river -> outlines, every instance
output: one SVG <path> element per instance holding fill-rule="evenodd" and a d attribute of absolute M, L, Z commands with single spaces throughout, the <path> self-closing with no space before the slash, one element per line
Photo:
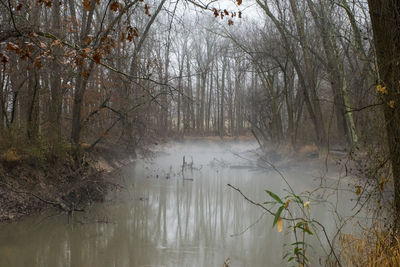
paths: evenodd
<path fill-rule="evenodd" d="M 227 184 L 232 184 L 252 199 L 260 203 L 271 199 L 263 190 L 267 189 L 283 197 L 288 187 L 276 171 L 257 167 L 256 154 L 257 143 L 253 141 L 187 141 L 170 143 L 155 146 L 153 156 L 140 159 L 125 167 L 117 174 L 125 187 L 111 194 L 108 201 L 96 204 L 83 214 L 77 213 L 72 217 L 65 214 L 46 213 L 0 226 L 0 266 L 59 266 L 72 267 L 175 266 L 224 266 L 224 261 L 231 266 L 288 266 L 287 261 L 282 259 L 293 239 L 291 232 L 285 229 L 280 233 L 272 226 L 273 217 L 247 201 Z M 310 159 L 297 164 L 291 163 L 279 168 L 296 192 L 312 190 L 321 184 L 321 176 L 325 177 L 324 183 L 336 184 L 338 173 L 334 166 L 330 166 L 328 173 L 324 164 Z M 310 205 L 313 216 L 323 224 L 331 236 L 335 229 L 335 217 L 326 203 L 315 204 L 313 200 Z M 351 203 L 354 193 L 343 191 L 340 196 L 316 194 L 317 199 L 327 197 L 334 201 L 337 213 L 347 213 L 352 207 Z M 319 266 L 319 258 L 323 256 L 322 248 L 327 246 L 321 235 L 322 245 L 317 242 L 315 234 L 309 238 L 314 247 L 309 249 L 309 256 L 313 266 Z M 183 157 L 186 163 L 182 175 Z"/>

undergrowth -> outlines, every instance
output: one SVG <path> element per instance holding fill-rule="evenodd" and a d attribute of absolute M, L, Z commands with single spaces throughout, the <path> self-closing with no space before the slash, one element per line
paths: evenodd
<path fill-rule="evenodd" d="M 72 160 L 72 150 L 70 145 L 65 142 L 59 142 L 56 146 L 47 140 L 39 136 L 34 142 L 28 140 L 26 137 L 9 133 L 0 136 L 0 161 L 6 165 L 16 165 L 22 163 L 35 164 L 54 164 L 58 162 L 63 162 Z"/>
<path fill-rule="evenodd" d="M 346 266 L 369 266 L 371 267 L 400 266 L 400 240 L 399 236 L 390 231 L 387 232 L 377 229 L 373 231 L 365 233 L 359 237 L 349 234 L 343 234 L 340 239 L 341 243 L 343 260 L 346 264 Z"/>

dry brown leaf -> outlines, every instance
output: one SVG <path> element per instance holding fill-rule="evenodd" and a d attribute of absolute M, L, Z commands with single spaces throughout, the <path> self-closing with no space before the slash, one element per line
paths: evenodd
<path fill-rule="evenodd" d="M 280 232 L 282 231 L 283 227 L 283 220 L 280 216 L 279 219 L 278 218 L 276 225 L 277 223 L 277 231 Z"/>

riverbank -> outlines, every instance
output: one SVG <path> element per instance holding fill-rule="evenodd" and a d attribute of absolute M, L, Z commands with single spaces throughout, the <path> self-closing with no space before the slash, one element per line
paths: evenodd
<path fill-rule="evenodd" d="M 262 203 L 271 199 L 264 190 L 270 190 L 282 198 L 287 195 L 287 187 L 278 173 L 272 169 L 258 168 L 256 159 L 260 151 L 255 141 L 233 141 L 203 140 L 172 141 L 165 143 L 154 143 L 149 154 L 150 158 L 143 158 L 141 153 L 135 164 L 124 166 L 132 159 L 127 159 L 128 154 L 120 154 L 113 150 L 102 147 L 90 154 L 97 160 L 87 159 L 89 166 L 109 170 L 108 174 L 101 173 L 105 183 L 117 183 L 119 178 L 124 187 L 121 193 L 115 190 L 115 194 L 108 194 L 105 202 L 87 206 L 80 204 L 75 211 L 71 211 L 70 206 L 60 207 L 49 204 L 43 207 L 58 210 L 62 213 L 75 212 L 73 223 L 64 216 L 31 216 L 15 223 L 3 224 L 0 233 L 0 260 L 0 266 L 18 266 L 19 261 L 44 266 L 54 266 L 54 262 L 69 262 L 69 255 L 73 255 L 76 265 L 88 266 L 117 265 L 166 265 L 216 266 L 230 258 L 233 265 L 248 266 L 262 266 L 267 262 L 272 266 L 281 266 L 284 244 L 288 239 L 273 226 L 273 217 L 261 214 L 262 210 L 252 205 L 239 194 L 226 185 L 230 184 L 238 188 L 252 200 Z M 282 159 L 274 164 L 285 176 L 287 181 L 305 201 L 309 201 L 313 217 L 321 223 L 329 233 L 336 231 L 335 217 L 321 200 L 328 200 L 324 194 L 316 193 L 309 200 L 302 192 L 314 191 L 320 184 L 319 176 L 326 168 L 317 165 L 324 161 L 314 155 L 316 150 L 312 147 L 304 147 L 301 161 L 285 158 L 291 155 L 281 155 Z M 342 189 L 328 201 L 334 202 L 343 214 L 351 211 L 357 192 L 344 181 Z M 315 261 L 317 257 L 324 257 L 324 252 L 309 249 L 307 257 Z M 311 227 L 314 235 L 307 237 L 307 242 L 314 247 L 320 247 L 317 239 L 310 239 L 319 233 Z M 355 236 L 342 246 L 336 238 L 337 249 L 347 249 L 359 235 Z M 331 179 L 340 175 L 330 168 L 331 173 L 326 176 L 328 181 L 336 183 Z M 191 251 L 178 259 L 174 258 L 177 252 Z M 182 158 L 188 162 L 187 168 L 183 174 Z M 276 245 L 272 248 L 264 240 L 271 240 Z M 80 214 L 79 207 L 84 207 L 87 212 Z M 289 207 L 296 211 L 295 203 L 291 202 Z M 265 253 L 248 253 L 259 249 Z M 185 235 L 196 231 L 198 235 Z M 277 153 L 279 148 L 270 148 Z M 161 252 L 159 243 L 164 246 Z M 97 176 L 90 179 L 97 181 Z M 220 242 L 227 242 L 222 247 Z"/>
<path fill-rule="evenodd" d="M 24 216 L 38 213 L 45 209 L 54 209 L 64 212 L 71 213 L 84 211 L 90 203 L 103 201 L 107 192 L 118 186 L 115 182 L 112 173 L 121 167 L 133 161 L 135 156 L 114 148 L 104 147 L 98 147 L 92 152 L 84 157 L 83 161 L 78 167 L 68 152 L 63 159 L 53 162 L 48 160 L 29 157 L 24 157 L 11 150 L 4 153 L 0 159 L 0 222 L 8 222 L 16 220 Z"/>
<path fill-rule="evenodd" d="M 132 162 L 137 156 L 132 153 L 122 152 L 123 148 L 107 146 L 97 146 L 90 154 L 86 154 L 82 163 L 78 168 L 68 152 L 63 155 L 62 160 L 52 161 L 45 157 L 36 155 L 21 155 L 21 151 L 9 150 L 0 155 L 0 222 L 14 221 L 24 216 L 37 213 L 49 208 L 69 213 L 84 211 L 90 203 L 103 201 L 106 194 L 110 189 L 118 187 L 118 182 L 112 174 L 118 169 Z M 304 164 L 304 162 L 310 163 L 320 163 L 322 159 L 318 158 L 318 151 L 315 146 L 305 146 L 295 153 L 283 146 L 277 147 L 271 145 L 269 150 L 259 150 L 262 158 L 277 164 L 277 168 Z M 232 137 L 226 136 L 222 139 L 217 136 L 186 136 L 179 141 L 216 143 L 238 141 L 256 141 L 252 136 L 246 136 Z M 261 158 L 260 162 L 261 166 L 266 164 Z"/>

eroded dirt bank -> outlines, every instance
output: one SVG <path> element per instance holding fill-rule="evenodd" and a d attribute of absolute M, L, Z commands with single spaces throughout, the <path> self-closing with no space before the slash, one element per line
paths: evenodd
<path fill-rule="evenodd" d="M 119 185 L 112 173 L 122 166 L 134 160 L 135 156 L 116 149 L 102 147 L 97 149 L 85 158 L 78 168 L 71 158 L 66 158 L 63 162 L 35 161 L 22 158 L 2 158 L 0 161 L 0 222 L 4 222 L 16 220 L 26 215 L 37 213 L 45 209 L 56 209 L 62 212 L 66 212 L 70 213 L 83 211 L 90 203 L 94 202 L 103 201 L 105 196 L 108 191 Z"/>

